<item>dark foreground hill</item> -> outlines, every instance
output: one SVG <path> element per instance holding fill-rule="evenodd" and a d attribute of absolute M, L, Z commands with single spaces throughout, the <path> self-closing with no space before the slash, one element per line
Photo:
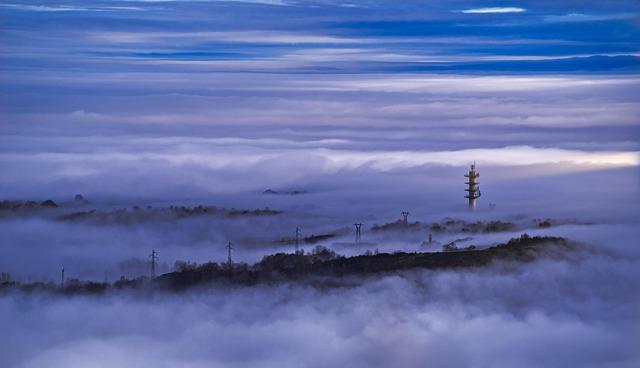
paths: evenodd
<path fill-rule="evenodd" d="M 369 254 L 350 257 L 341 256 L 323 246 L 318 246 L 310 253 L 305 254 L 301 252 L 293 254 L 280 253 L 266 256 L 259 262 L 250 267 L 247 263 L 221 264 L 213 262 L 197 265 L 192 263 L 176 262 L 176 267 L 180 270 L 149 279 L 144 277 L 132 280 L 122 278 L 112 284 L 90 281 L 68 280 L 63 287 L 50 283 L 38 283 L 22 284 L 8 279 L 0 280 L 0 293 L 16 290 L 27 292 L 43 291 L 64 294 L 93 294 L 113 290 L 131 289 L 177 291 L 212 283 L 233 286 L 247 286 L 285 282 L 302 282 L 309 281 L 313 284 L 322 278 L 324 285 L 331 283 L 339 284 L 342 277 L 382 274 L 412 269 L 458 269 L 487 266 L 491 263 L 500 261 L 527 262 L 543 257 L 561 257 L 578 248 L 578 245 L 560 237 L 531 237 L 526 234 L 505 243 L 483 249 L 459 249 L 443 252 L 402 252 Z"/>
<path fill-rule="evenodd" d="M 560 256 L 571 250 L 577 249 L 577 245 L 559 237 L 531 237 L 525 234 L 520 237 L 512 239 L 508 242 L 484 249 L 467 249 L 444 252 L 418 252 L 408 253 L 404 252 L 384 253 L 348 257 L 340 256 L 325 247 L 318 246 L 309 254 L 288 254 L 282 253 L 266 256 L 261 261 L 250 267 L 245 264 L 233 265 L 209 263 L 199 266 L 186 266 L 180 271 L 165 274 L 153 280 L 154 284 L 163 289 L 179 290 L 209 282 L 221 281 L 227 283 L 246 285 L 277 282 L 303 280 L 309 277 L 319 276 L 324 277 L 340 277 L 354 275 L 377 274 L 417 268 L 428 269 L 448 269 L 478 267 L 483 267 L 495 261 L 507 261 L 528 262 L 541 257 Z"/>

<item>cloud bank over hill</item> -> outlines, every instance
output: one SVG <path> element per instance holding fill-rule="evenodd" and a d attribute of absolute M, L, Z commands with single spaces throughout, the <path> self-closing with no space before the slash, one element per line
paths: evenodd
<path fill-rule="evenodd" d="M 438 251 L 448 242 L 489 246 L 523 234 L 562 236 L 582 243 L 589 249 L 573 257 L 461 270 L 405 272 L 345 280 L 346 286 L 325 289 L 297 284 L 243 288 L 206 287 L 179 294 L 114 293 L 98 296 L 57 297 L 38 293 L 0 293 L 0 366 L 221 367 L 247 366 L 480 367 L 640 367 L 640 357 L 634 344 L 640 337 L 639 211 L 640 190 L 638 18 L 640 3 L 627 1 L 521 1 L 515 4 L 458 0 L 436 1 L 239 0 L 235 1 L 92 0 L 78 1 L 0 1 L 0 200 L 53 200 L 60 205 L 0 211 L 0 270 L 22 281 L 58 281 L 63 264 L 67 277 L 101 281 L 148 275 L 150 250 L 159 251 L 158 273 L 172 271 L 173 261 L 225 262 L 227 241 L 234 242 L 234 261 L 254 263 L 266 254 L 293 251 L 291 240 L 299 226 L 304 237 L 320 236 L 321 242 L 302 245 L 306 252 L 319 243 L 348 256 L 371 251 Z M 497 232 L 433 231 L 426 224 L 457 221 L 502 221 L 514 225 Z M 202 205 L 228 209 L 275 209 L 274 216 L 212 214 L 180 217 L 180 208 Z M 467 211 L 463 175 L 474 160 L 478 166 L 482 195 L 476 212 Z M 417 231 L 372 231 L 373 226 L 397 222 L 402 211 L 410 211 L 409 221 L 421 221 Z M 363 223 L 363 244 L 354 244 L 353 223 Z M 80 192 L 90 203 L 72 200 Z M 434 243 L 422 246 L 431 231 Z"/>
<path fill-rule="evenodd" d="M 485 269 L 432 272 L 418 271 L 372 279 L 352 280 L 353 286 L 327 290 L 291 285 L 252 288 L 206 289 L 174 295 L 139 296 L 118 294 L 99 297 L 54 297 L 17 295 L 0 299 L 0 320 L 5 327 L 0 333 L 6 343 L 0 348 L 2 365 L 23 367 L 89 365 L 102 355 L 102 363 L 111 366 L 244 366 L 254 364 L 265 366 L 322 366 L 333 365 L 418 367 L 427 364 L 456 367 L 478 364 L 494 366 L 537 366 L 562 367 L 568 365 L 634 367 L 639 359 L 633 342 L 638 338 L 639 314 L 637 252 L 630 256 L 626 249 L 635 243 L 631 233 L 612 227 L 597 233 L 611 236 L 618 232 L 616 246 L 572 259 L 538 261 L 524 265 L 498 265 Z"/>

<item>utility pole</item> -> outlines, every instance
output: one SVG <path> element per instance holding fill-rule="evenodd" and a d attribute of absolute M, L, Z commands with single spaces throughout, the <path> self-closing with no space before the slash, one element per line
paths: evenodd
<path fill-rule="evenodd" d="M 156 263 L 159 258 L 158 259 L 158 254 L 153 248 L 152 251 L 150 255 L 151 263 L 151 277 L 154 278 L 156 274 L 155 271 L 156 267 Z"/>
<path fill-rule="evenodd" d="M 230 268 L 232 265 L 232 261 L 231 254 L 233 247 L 233 246 L 231 242 L 232 241 L 228 241 L 227 248 L 228 254 L 228 258 L 227 263 Z"/>
<path fill-rule="evenodd" d="M 299 244 L 301 235 L 301 231 L 299 227 L 296 227 L 295 236 L 295 254 L 298 254 L 299 252 Z"/>
<path fill-rule="evenodd" d="M 361 238 L 361 226 L 364 224 L 360 223 L 355 223 L 354 225 L 356 230 L 355 237 L 355 242 L 360 242 Z"/>
<path fill-rule="evenodd" d="M 61 273 L 61 287 L 64 287 L 65 281 L 65 271 L 64 266 L 62 266 Z"/>
<path fill-rule="evenodd" d="M 405 226 L 408 225 L 408 218 L 409 212 L 407 211 L 403 211 L 402 213 L 403 219 L 403 223 Z"/>
<path fill-rule="evenodd" d="M 469 186 L 464 190 L 469 193 L 464 197 L 468 198 L 469 204 L 469 209 L 475 209 L 477 204 L 477 200 L 481 195 L 479 184 L 477 180 L 481 175 L 475 170 L 475 162 L 470 166 L 470 170 L 467 174 L 463 175 L 468 178 L 468 182 L 464 182 Z"/>

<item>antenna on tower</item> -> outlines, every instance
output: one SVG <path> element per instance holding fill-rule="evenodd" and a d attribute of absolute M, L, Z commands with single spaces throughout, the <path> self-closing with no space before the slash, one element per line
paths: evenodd
<path fill-rule="evenodd" d="M 226 247 L 228 252 L 228 258 L 227 263 L 230 268 L 232 265 L 232 259 L 231 254 L 233 247 L 233 245 L 231 241 L 228 241 L 228 243 Z"/>
<path fill-rule="evenodd" d="M 403 219 L 403 223 L 405 226 L 408 225 L 408 218 L 409 212 L 407 211 L 403 211 L 402 213 Z"/>
<path fill-rule="evenodd" d="M 295 254 L 298 254 L 299 252 L 299 245 L 301 233 L 301 231 L 299 227 L 296 227 L 295 234 Z"/>
<path fill-rule="evenodd" d="M 355 242 L 360 242 L 361 238 L 361 226 L 364 224 L 360 223 L 354 223 L 355 229 L 356 229 L 355 238 Z"/>
<path fill-rule="evenodd" d="M 477 200 L 481 195 L 479 184 L 477 180 L 481 175 L 475 170 L 476 165 L 474 160 L 470 167 L 470 171 L 466 174 L 464 176 L 468 178 L 468 182 L 464 182 L 469 186 L 464 190 L 469 193 L 464 197 L 469 199 L 469 209 L 475 209 L 477 204 Z"/>
<path fill-rule="evenodd" d="M 156 274 L 155 271 L 156 267 L 156 263 L 158 260 L 159 259 L 158 254 L 155 250 L 156 249 L 152 249 L 152 251 L 149 257 L 150 257 L 151 261 L 151 277 L 154 278 Z"/>

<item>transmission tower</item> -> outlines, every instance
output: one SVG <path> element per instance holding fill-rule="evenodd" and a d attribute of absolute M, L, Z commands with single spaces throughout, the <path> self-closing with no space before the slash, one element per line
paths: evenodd
<path fill-rule="evenodd" d="M 355 236 L 355 240 L 356 242 L 360 242 L 361 238 L 361 226 L 364 224 L 360 223 L 354 223 L 354 224 L 356 231 Z"/>
<path fill-rule="evenodd" d="M 408 218 L 409 212 L 407 211 L 403 211 L 402 213 L 403 219 L 403 223 L 404 225 L 408 225 Z"/>
<path fill-rule="evenodd" d="M 299 244 L 301 235 L 301 231 L 299 227 L 296 227 L 295 236 L 295 254 L 298 254 L 299 252 Z"/>
<path fill-rule="evenodd" d="M 156 273 L 155 274 L 156 267 L 156 263 L 158 260 L 159 259 L 158 254 L 153 248 L 152 251 L 149 257 L 150 257 L 151 263 L 151 276 L 152 278 L 155 277 Z"/>
<path fill-rule="evenodd" d="M 228 258 L 227 263 L 230 268 L 232 264 L 232 259 L 231 254 L 233 247 L 232 243 L 233 242 L 229 241 L 226 247 L 228 252 Z"/>
<path fill-rule="evenodd" d="M 464 182 L 469 186 L 464 190 L 469 193 L 464 197 L 468 198 L 469 204 L 469 209 L 475 209 L 477 204 L 477 200 L 481 195 L 479 184 L 477 180 L 481 175 L 475 170 L 475 162 L 470 166 L 470 170 L 467 174 L 463 175 L 468 178 L 468 182 Z"/>

